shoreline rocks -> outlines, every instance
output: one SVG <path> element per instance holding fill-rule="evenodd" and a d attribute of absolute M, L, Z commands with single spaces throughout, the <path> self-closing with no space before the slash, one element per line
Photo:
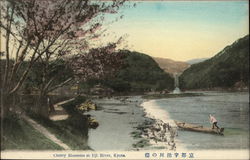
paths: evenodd
<path fill-rule="evenodd" d="M 141 131 L 140 137 L 146 140 L 148 140 L 149 145 L 154 148 L 160 148 L 170 150 L 176 150 L 176 146 L 175 137 L 178 135 L 177 130 L 176 128 L 175 128 L 168 124 L 170 123 L 165 123 L 161 120 L 155 119 L 157 120 L 151 119 L 151 122 L 147 121 L 143 124 L 138 126 L 137 129 Z M 141 148 L 143 148 L 142 146 Z M 140 141 L 139 142 L 140 144 Z"/>
<path fill-rule="evenodd" d="M 82 112 L 86 112 L 92 110 L 96 110 L 97 109 L 97 105 L 93 102 L 90 100 L 86 100 L 85 102 L 80 104 L 81 105 L 76 106 L 77 109 Z"/>

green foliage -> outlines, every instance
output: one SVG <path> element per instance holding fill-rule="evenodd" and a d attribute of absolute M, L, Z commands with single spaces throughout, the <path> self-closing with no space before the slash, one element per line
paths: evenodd
<path fill-rule="evenodd" d="M 65 61 L 61 59 L 56 59 L 58 60 L 48 62 L 48 64 L 40 62 L 35 63 L 30 71 L 26 80 L 24 83 L 24 88 L 23 86 L 24 91 L 29 92 L 34 88 L 43 89 L 42 87 L 52 79 L 53 79 L 53 81 L 50 86 L 52 87 L 57 85 L 63 82 L 68 79 L 68 78 L 73 77 L 73 73 L 72 69 L 68 66 L 67 65 Z M 23 70 L 27 67 L 28 63 L 26 62 L 25 62 L 21 69 Z"/>
<path fill-rule="evenodd" d="M 129 91 L 131 88 L 131 84 L 127 81 L 120 78 L 115 78 L 113 79 L 107 79 L 104 81 L 102 81 L 102 84 L 111 88 L 115 91 L 120 92 Z"/>
<path fill-rule="evenodd" d="M 237 82 L 242 81 L 248 85 L 249 83 L 249 34 L 245 37 L 240 39 L 231 45 L 225 48 L 215 56 L 210 59 L 200 63 L 192 65 L 191 67 L 184 71 L 180 78 L 180 87 L 186 89 L 190 89 L 211 88 L 220 87 L 224 88 L 231 87 Z"/>
<path fill-rule="evenodd" d="M 39 132 L 37 131 L 25 121 L 15 115 L 13 115 L 9 117 L 4 118 L 2 122 L 3 131 L 1 135 L 1 150 L 10 149 L 35 150 L 57 150 L 62 149 L 62 148 L 47 138 Z"/>
<path fill-rule="evenodd" d="M 32 114 L 30 116 L 44 126 L 51 132 L 55 134 L 57 138 L 61 140 L 65 143 L 70 146 L 71 149 L 76 150 L 83 150 L 90 149 L 87 144 L 88 134 L 88 121 L 86 116 L 79 113 L 76 108 L 76 105 L 80 104 L 86 100 L 84 97 L 79 96 L 79 97 L 74 98 L 76 99 L 61 106 L 67 111 L 68 115 L 69 113 L 69 118 L 65 120 L 59 121 L 54 121 Z"/>
<path fill-rule="evenodd" d="M 106 77 L 105 79 L 97 81 L 96 82 L 113 89 L 114 91 L 121 92 L 141 92 L 154 90 L 173 89 L 174 87 L 174 81 L 172 77 L 167 73 L 163 71 L 153 59 L 149 56 L 141 53 L 135 52 L 131 52 L 127 50 L 126 50 L 119 51 L 124 54 L 124 63 L 123 67 L 119 70 L 115 77 Z M 94 80 L 88 83 L 93 85 Z"/>
<path fill-rule="evenodd" d="M 76 99 L 61 106 L 67 111 L 68 114 L 69 112 L 69 117 L 66 121 L 67 125 L 72 127 L 74 130 L 78 130 L 83 133 L 87 136 L 88 126 L 88 122 L 87 117 L 79 112 L 76 106 L 82 103 L 86 100 L 86 98 L 81 96 L 79 96 L 75 98 Z"/>

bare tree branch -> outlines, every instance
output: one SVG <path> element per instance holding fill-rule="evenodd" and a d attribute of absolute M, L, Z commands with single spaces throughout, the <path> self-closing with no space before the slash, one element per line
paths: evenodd
<path fill-rule="evenodd" d="M 4 86 L 6 85 L 9 74 L 10 57 L 8 56 L 10 56 L 9 53 L 9 47 L 10 33 L 12 21 L 14 12 L 14 8 L 12 8 L 11 14 L 7 21 L 7 29 L 8 29 L 6 33 L 6 58 L 5 71 L 5 75 L 3 83 L 3 87 Z M 8 18 L 9 16 L 9 6 L 6 11 L 6 14 Z"/>
<path fill-rule="evenodd" d="M 65 85 L 74 79 L 72 78 L 70 78 L 61 83 L 49 89 L 48 92 L 50 92 Z"/>

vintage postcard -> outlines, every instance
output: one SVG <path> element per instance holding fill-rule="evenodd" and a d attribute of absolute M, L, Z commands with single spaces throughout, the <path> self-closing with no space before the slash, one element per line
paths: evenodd
<path fill-rule="evenodd" d="M 125 159 L 136 160 L 140 159 L 149 160 L 153 159 L 176 160 L 246 160 L 250 159 L 249 150 L 249 0 L 215 0 L 211 1 L 187 0 L 182 1 L 176 0 L 155 1 L 97 0 L 1 0 L 1 37 L 0 68 L 1 104 L 1 159 L 85 159 L 114 160 Z"/>

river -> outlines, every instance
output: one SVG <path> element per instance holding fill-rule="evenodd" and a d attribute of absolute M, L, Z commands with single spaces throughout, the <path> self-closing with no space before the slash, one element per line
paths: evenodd
<path fill-rule="evenodd" d="M 140 103 L 140 98 L 136 97 L 130 97 L 124 101 L 120 100 L 125 98 L 118 97 L 114 99 L 115 98 L 109 99 L 107 98 L 94 100 L 97 105 L 101 107 L 99 110 L 87 112 L 99 122 L 99 126 L 95 129 L 90 129 L 89 134 L 89 145 L 92 149 L 96 151 L 113 150 L 125 151 L 134 150 L 133 145 L 138 141 L 132 137 L 131 132 L 135 131 L 137 126 L 145 121 L 145 118 L 143 117 L 144 111 L 143 113 L 142 107 L 137 107 Z"/>
<path fill-rule="evenodd" d="M 177 139 L 188 149 L 248 149 L 249 147 L 249 92 L 230 92 L 232 93 L 224 92 L 202 92 L 205 96 L 191 97 L 171 98 L 154 100 L 153 102 L 155 106 L 163 111 L 168 113 L 170 119 L 175 120 L 183 121 L 188 123 L 192 123 L 199 124 L 206 126 L 212 126 L 209 122 L 209 114 L 214 115 L 218 121 L 219 127 L 225 127 L 224 136 L 195 132 L 179 130 Z"/>

